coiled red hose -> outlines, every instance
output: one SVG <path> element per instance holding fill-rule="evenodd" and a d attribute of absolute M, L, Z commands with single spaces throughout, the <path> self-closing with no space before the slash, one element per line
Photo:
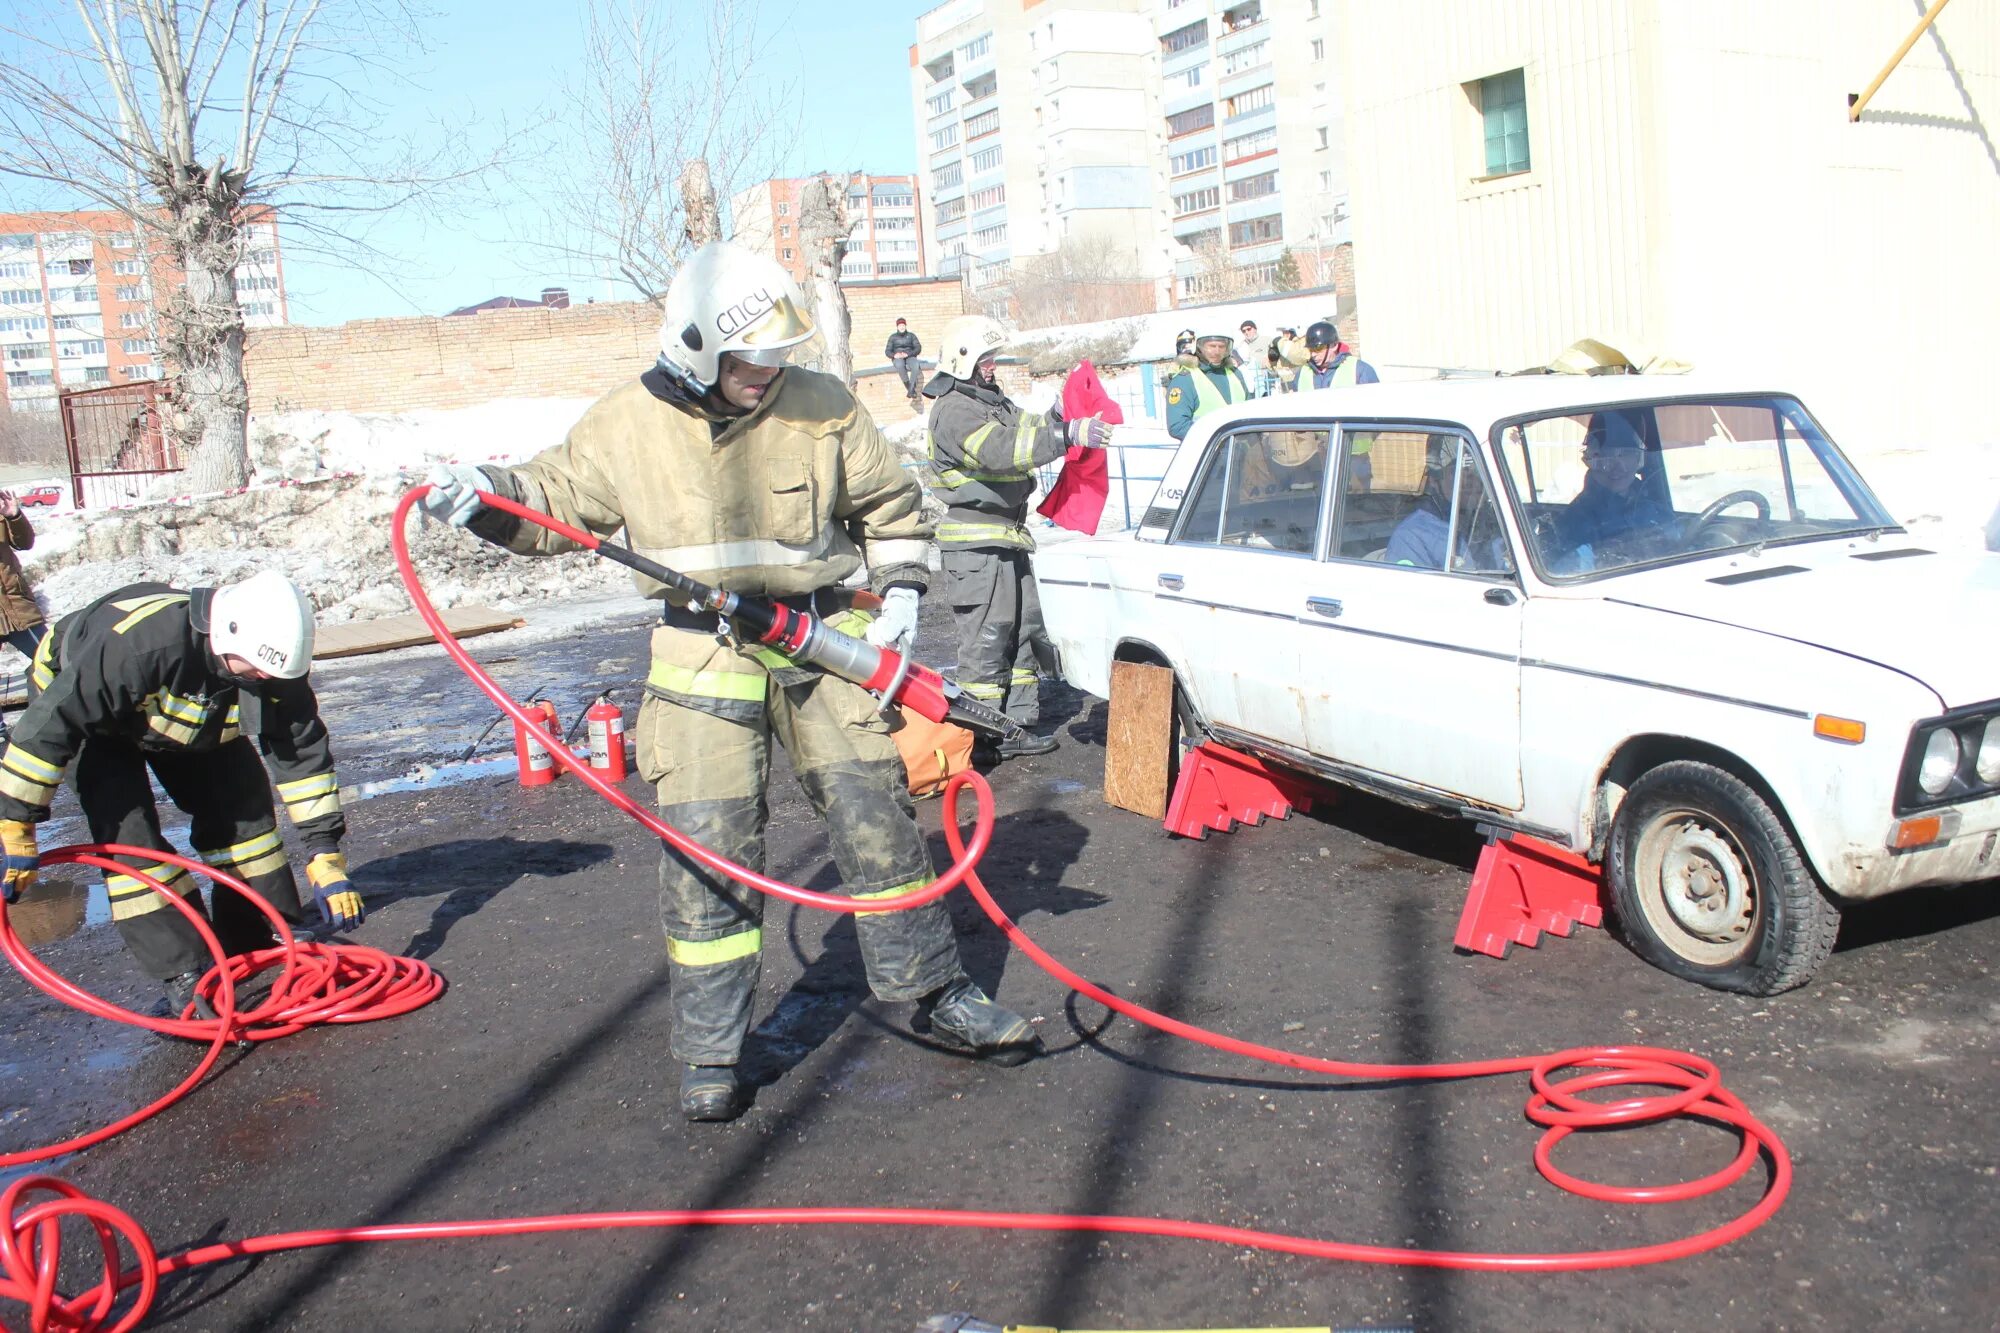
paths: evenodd
<path fill-rule="evenodd" d="M 1686 1257 L 1729 1243 L 1759 1226 L 1781 1206 L 1790 1189 L 1791 1163 L 1782 1141 L 1722 1085 L 1716 1065 L 1696 1055 L 1648 1047 L 1583 1047 L 1542 1055 L 1428 1065 L 1392 1065 L 1324 1059 L 1232 1038 L 1172 1019 L 1110 993 L 1061 964 L 1027 936 L 995 902 L 972 868 L 990 840 L 993 818 L 992 790 L 978 773 L 954 777 L 944 795 L 945 834 L 955 860 L 939 884 L 964 883 L 994 924 L 1039 966 L 1066 986 L 1133 1020 L 1231 1054 L 1313 1073 L 1364 1079 L 1452 1079 L 1527 1072 L 1531 1088 L 1525 1116 L 1543 1129 L 1532 1154 L 1540 1173 L 1562 1189 L 1603 1202 L 1652 1203 L 1692 1199 L 1718 1191 L 1741 1179 L 1762 1153 L 1769 1156 L 1769 1179 L 1762 1198 L 1732 1221 L 1679 1240 L 1619 1249 L 1544 1254 L 1438 1251 L 1330 1240 L 1174 1218 L 873 1207 L 822 1207 L 635 1211 L 362 1226 L 275 1234 L 210 1245 L 160 1259 L 137 1221 L 51 1176 L 24 1177 L 0 1195 L 0 1294 L 28 1305 L 32 1329 L 127 1330 L 142 1321 L 162 1275 L 243 1257 L 336 1244 L 690 1226 L 871 1225 L 1134 1234 L 1172 1237 L 1335 1260 L 1479 1271 L 1562 1272 L 1637 1266 Z M 1731 1163 L 1705 1177 L 1663 1186 L 1613 1186 L 1581 1179 L 1553 1165 L 1554 1147 L 1576 1129 L 1628 1127 L 1688 1116 L 1735 1126 L 1743 1142 Z M 544 731 L 550 753 L 579 779 L 677 848 L 732 877 L 789 901 L 836 911 L 866 910 L 849 900 L 777 883 L 708 852 L 606 783 Z M 409 558 L 405 530 L 408 510 L 429 488 L 420 486 L 404 496 L 394 515 L 397 565 L 419 613 L 460 668 L 517 723 L 538 728 L 538 720 L 494 684 L 447 631 L 422 589 Z M 66 1218 L 90 1226 L 103 1253 L 97 1285 L 72 1298 L 54 1291 L 60 1228 Z M 971 840 L 959 828 L 958 801 L 969 786 L 977 807 Z M 234 1013 L 233 984 L 220 984 L 215 994 L 222 1027 Z M 890 902 L 904 908 L 936 898 L 935 885 Z M 585 536 L 530 510 L 521 515 L 568 536 Z M 1612 1088 L 1632 1093 L 1601 1103 L 1583 1096 Z M 275 995 L 243 1022 L 268 1017 Z M 68 984 L 55 977 L 51 991 L 67 999 Z M 120 1240 L 133 1252 L 121 1267 Z M 0 910 L 0 943 L 10 937 Z M 25 950 L 6 949 L 19 967 Z M 196 1077 L 214 1062 L 219 1040 Z"/>

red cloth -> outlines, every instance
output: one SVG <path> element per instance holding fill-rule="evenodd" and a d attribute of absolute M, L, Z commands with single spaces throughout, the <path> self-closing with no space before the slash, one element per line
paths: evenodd
<path fill-rule="evenodd" d="M 1088 535 L 1095 535 L 1109 494 L 1109 466 L 1103 449 L 1074 445 L 1068 449 L 1064 468 L 1037 511 L 1056 525 Z M 1105 390 L 1090 360 L 1084 360 L 1066 379 L 1062 393 L 1062 412 L 1066 422 L 1099 415 L 1108 423 L 1123 424 L 1122 408 Z"/>

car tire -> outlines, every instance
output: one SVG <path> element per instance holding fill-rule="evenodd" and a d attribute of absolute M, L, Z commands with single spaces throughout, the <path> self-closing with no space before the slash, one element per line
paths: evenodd
<path fill-rule="evenodd" d="M 1626 942 L 1644 959 L 1673 975 L 1717 989 L 1756 995 L 1775 994 L 1804 984 L 1832 951 L 1840 918 L 1773 807 L 1746 783 L 1718 767 L 1695 761 L 1675 761 L 1653 768 L 1632 783 L 1616 814 L 1606 863 L 1613 915 Z"/>

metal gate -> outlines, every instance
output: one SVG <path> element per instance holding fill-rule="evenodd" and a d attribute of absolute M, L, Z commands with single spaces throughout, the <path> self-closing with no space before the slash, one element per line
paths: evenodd
<path fill-rule="evenodd" d="M 182 471 L 180 453 L 164 427 L 159 406 L 165 385 L 159 380 L 144 380 L 60 393 L 60 414 L 72 478 L 73 502 L 77 508 L 128 503 L 141 497 L 146 479 Z"/>

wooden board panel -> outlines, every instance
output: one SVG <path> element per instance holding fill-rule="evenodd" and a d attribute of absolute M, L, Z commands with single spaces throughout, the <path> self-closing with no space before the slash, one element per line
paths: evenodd
<path fill-rule="evenodd" d="M 366 654 L 434 642 L 434 637 L 418 616 L 413 614 L 318 627 L 315 636 L 315 660 Z M 454 637 L 460 639 L 522 626 L 526 622 L 517 615 L 481 606 L 464 606 L 441 611 L 442 618 Z"/>
<path fill-rule="evenodd" d="M 1166 814 L 1175 720 L 1173 703 L 1174 679 L 1171 669 L 1142 663 L 1118 662 L 1113 664 L 1106 744 L 1104 799 L 1111 805 L 1162 820 Z"/>

